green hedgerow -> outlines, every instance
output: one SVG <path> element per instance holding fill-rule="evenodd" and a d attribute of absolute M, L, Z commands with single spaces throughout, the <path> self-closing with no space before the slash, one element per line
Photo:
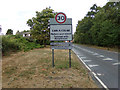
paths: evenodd
<path fill-rule="evenodd" d="M 36 48 L 43 48 L 44 46 L 37 43 L 35 42 L 37 41 L 31 40 L 30 39 L 17 35 L 5 35 L 7 36 L 2 36 L 2 52 L 4 56 L 7 52 L 14 51 L 14 52 L 22 50 L 24 51 L 28 51 L 33 49 Z"/>

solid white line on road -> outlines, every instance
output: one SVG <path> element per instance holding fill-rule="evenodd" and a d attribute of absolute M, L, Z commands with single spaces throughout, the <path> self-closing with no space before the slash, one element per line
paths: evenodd
<path fill-rule="evenodd" d="M 77 54 L 78 57 L 86 67 L 90 72 L 92 70 L 84 63 L 86 62 L 83 62 L 82 58 L 80 58 Z"/>
<path fill-rule="evenodd" d="M 106 90 L 109 90 L 107 86 L 100 80 L 94 72 L 91 73 L 94 75 L 94 76 L 100 83 Z M 82 59 L 77 55 L 80 59 L 82 62 L 86 67 L 89 71 L 93 71 L 85 64 L 87 63 L 84 63 Z"/>
<path fill-rule="evenodd" d="M 94 72 L 92 72 L 95 77 L 101 84 L 106 90 L 109 90 L 105 84 L 100 80 Z"/>
<path fill-rule="evenodd" d="M 84 62 L 91 62 L 93 60 L 84 60 Z"/>
<path fill-rule="evenodd" d="M 113 65 L 120 65 L 120 62 L 116 63 L 111 64 Z"/>
<path fill-rule="evenodd" d="M 90 67 L 95 67 L 100 65 L 87 65 Z"/>
<path fill-rule="evenodd" d="M 91 73 L 94 75 L 94 76 L 100 83 L 106 90 L 109 90 L 107 86 L 100 80 L 94 72 Z M 80 58 L 76 53 L 77 57 L 81 60 L 79 61 L 82 61 L 82 62 L 85 66 L 90 72 L 92 71 L 87 65 L 85 62 L 83 62 L 82 58 Z M 74 52 L 74 53 L 76 52 L 72 49 Z"/>
<path fill-rule="evenodd" d="M 106 58 L 102 60 L 109 61 L 114 60 L 111 58 Z"/>

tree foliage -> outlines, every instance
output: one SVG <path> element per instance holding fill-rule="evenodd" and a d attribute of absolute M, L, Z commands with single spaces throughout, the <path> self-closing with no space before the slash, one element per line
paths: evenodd
<path fill-rule="evenodd" d="M 12 29 L 8 29 L 6 35 L 13 35 L 13 30 Z"/>
<path fill-rule="evenodd" d="M 92 11 L 89 11 L 85 17 L 80 21 L 78 21 L 78 23 L 75 34 L 74 35 L 74 42 L 78 43 L 87 44 L 102 46 L 106 46 L 111 47 L 120 45 L 120 36 L 119 38 L 120 34 L 120 2 L 108 2 L 106 5 L 101 8 L 94 4 L 90 9 Z"/>
<path fill-rule="evenodd" d="M 33 38 L 37 40 L 39 42 L 41 43 L 39 44 L 46 44 L 46 41 L 49 41 L 50 36 L 49 33 L 50 35 L 50 30 L 48 26 L 49 24 L 49 22 L 48 22 L 50 18 L 54 18 L 55 14 L 53 11 L 53 9 L 47 8 L 45 9 L 44 9 L 40 12 L 36 11 L 36 17 L 32 17 L 34 18 L 28 20 L 27 23 L 29 27 L 30 25 L 31 30 L 31 34 Z"/>

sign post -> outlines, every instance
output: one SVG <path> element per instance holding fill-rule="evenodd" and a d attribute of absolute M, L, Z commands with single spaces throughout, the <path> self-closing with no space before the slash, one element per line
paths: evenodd
<path fill-rule="evenodd" d="M 52 66 L 54 67 L 55 66 L 54 63 L 54 49 L 69 49 L 69 66 L 71 69 L 71 53 L 72 45 L 70 41 L 73 41 L 72 40 L 72 19 L 71 18 L 67 18 L 67 17 L 64 13 L 60 12 L 61 13 L 57 13 L 55 17 L 56 18 L 50 18 L 50 41 L 53 41 L 51 44 L 52 54 Z M 70 42 L 63 43 L 65 42 L 54 43 L 54 41 L 68 41 Z"/>
<path fill-rule="evenodd" d="M 52 49 L 52 67 L 54 67 L 54 49 Z"/>
<path fill-rule="evenodd" d="M 71 68 L 71 49 L 69 49 L 69 68 Z M 70 42 L 70 41 L 69 40 L 69 42 Z"/>

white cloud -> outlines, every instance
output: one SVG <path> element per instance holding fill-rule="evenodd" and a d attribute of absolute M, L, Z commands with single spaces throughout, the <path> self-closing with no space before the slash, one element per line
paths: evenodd
<path fill-rule="evenodd" d="M 95 3 L 99 6 L 103 6 L 108 1 L 106 0 L 1 0 L 0 5 L 1 3 L 0 8 L 0 25 L 2 25 L 2 32 L 5 34 L 7 30 L 8 28 L 9 30 L 9 28 L 14 30 L 14 34 L 15 34 L 17 30 L 26 30 L 30 28 L 26 25 L 27 20 L 35 16 L 35 11 L 41 11 L 47 7 L 51 6 L 52 10 L 53 8 L 55 12 L 64 12 L 67 16 L 68 18 L 72 18 L 73 24 L 73 32 L 75 32 L 75 27 L 79 19 L 80 21 L 86 14 L 91 6 Z"/>

